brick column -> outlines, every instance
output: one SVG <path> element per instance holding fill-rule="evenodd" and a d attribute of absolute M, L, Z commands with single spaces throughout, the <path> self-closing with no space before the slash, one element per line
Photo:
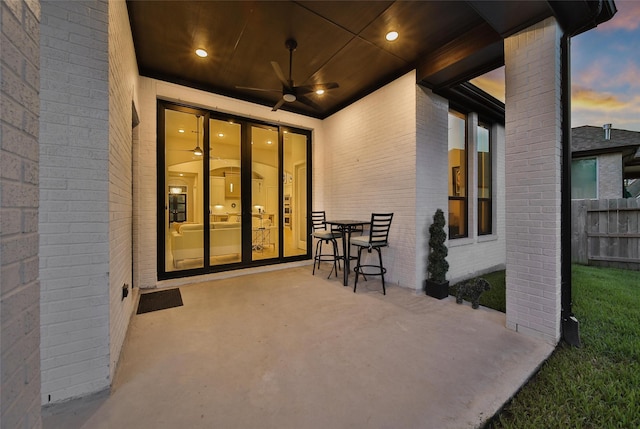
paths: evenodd
<path fill-rule="evenodd" d="M 507 328 L 545 339 L 554 345 L 560 338 L 561 286 L 561 118 L 561 29 L 552 17 L 512 36 L 505 40 L 506 98 L 506 164 Z"/>
<path fill-rule="evenodd" d="M 1 376 L 0 397 L 0 428 L 41 428 L 40 407 L 40 315 L 38 265 L 38 203 L 39 149 L 38 145 L 40 44 L 39 39 L 40 1 L 17 1 L 0 1 L 0 128 L 0 327 L 0 372 Z"/>

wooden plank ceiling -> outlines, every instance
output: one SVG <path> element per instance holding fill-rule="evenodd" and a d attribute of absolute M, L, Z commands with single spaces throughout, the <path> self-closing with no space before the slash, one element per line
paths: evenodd
<path fill-rule="evenodd" d="M 340 85 L 321 96 L 312 93 L 307 95 L 308 105 L 298 101 L 282 104 L 281 109 L 319 118 L 324 118 L 413 69 L 417 70 L 418 82 L 433 89 L 453 87 L 503 64 L 503 38 L 553 14 L 555 9 L 546 1 L 533 0 L 522 2 L 496 1 L 192 1 L 129 1 L 127 4 L 140 74 L 273 107 L 282 97 L 282 85 L 270 62 L 277 62 L 287 79 L 289 74 L 289 51 L 285 46 L 285 40 L 296 39 L 297 47 L 293 52 L 291 76 L 295 86 L 334 82 Z M 385 41 L 385 34 L 391 30 L 397 31 L 400 37 L 394 42 Z M 203 59 L 193 54 L 196 48 L 205 48 L 209 55 Z M 242 89 L 237 87 L 273 89 L 273 92 Z"/>

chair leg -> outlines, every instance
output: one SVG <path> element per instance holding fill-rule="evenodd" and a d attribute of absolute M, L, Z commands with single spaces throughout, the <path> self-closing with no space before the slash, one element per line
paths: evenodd
<path fill-rule="evenodd" d="M 381 273 L 382 283 L 383 291 L 383 295 L 386 295 L 385 283 L 384 274 L 384 269 L 382 261 L 381 252 L 380 248 L 376 248 L 377 251 L 379 256 L 379 260 Z"/>
<path fill-rule="evenodd" d="M 358 256 L 356 265 L 354 269 L 355 275 L 354 287 L 353 291 L 355 294 L 357 285 L 360 267 L 362 247 L 358 247 Z"/>
<path fill-rule="evenodd" d="M 337 278 L 338 274 L 339 265 L 338 258 L 339 254 L 338 253 L 337 247 L 337 243 L 335 239 L 330 240 L 333 246 L 333 255 L 334 257 L 332 270 L 330 272 L 328 277 L 326 278 L 330 278 L 332 272 L 335 270 L 335 275 Z"/>
<path fill-rule="evenodd" d="M 316 246 L 314 258 L 314 262 L 312 275 L 316 274 L 315 273 L 316 267 L 316 262 L 317 264 L 319 269 L 319 263 L 320 263 L 318 254 L 319 255 L 320 254 L 322 245 L 322 240 L 318 240 L 316 244 Z"/>

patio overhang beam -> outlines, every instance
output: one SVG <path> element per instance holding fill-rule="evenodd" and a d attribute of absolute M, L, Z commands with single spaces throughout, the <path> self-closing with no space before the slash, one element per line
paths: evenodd
<path fill-rule="evenodd" d="M 501 36 L 493 30 L 491 26 L 486 22 L 477 26 L 423 58 L 416 68 L 416 82 L 434 90 L 450 87 L 469 80 L 504 64 L 503 40 Z"/>

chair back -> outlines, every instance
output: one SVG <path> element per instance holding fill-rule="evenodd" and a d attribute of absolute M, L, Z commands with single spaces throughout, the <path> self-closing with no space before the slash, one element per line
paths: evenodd
<path fill-rule="evenodd" d="M 369 246 L 386 246 L 388 243 L 388 237 L 393 215 L 393 213 L 372 213 L 369 235 Z"/>
<path fill-rule="evenodd" d="M 325 230 L 326 228 L 326 216 L 325 211 L 312 211 L 311 215 L 312 219 L 312 229 L 314 232 L 320 230 Z"/>

